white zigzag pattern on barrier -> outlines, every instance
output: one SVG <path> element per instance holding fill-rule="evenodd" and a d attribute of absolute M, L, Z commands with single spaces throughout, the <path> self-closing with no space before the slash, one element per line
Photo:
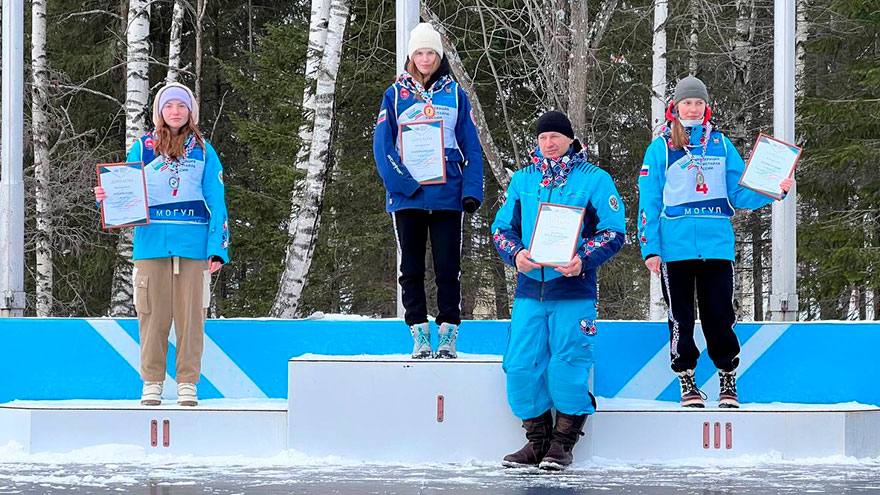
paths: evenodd
<path fill-rule="evenodd" d="M 657 352 L 621 389 L 615 396 L 619 397 L 654 400 L 659 398 L 664 390 L 678 379 L 669 368 L 669 346 L 667 342 Z M 740 353 L 740 364 L 737 371 L 738 376 L 742 376 L 785 332 L 791 326 L 787 324 L 767 324 L 761 326 L 750 339 L 743 344 Z M 719 384 L 717 374 L 713 374 L 700 388 L 711 397 L 717 396 Z M 702 331 L 701 324 L 696 324 L 694 331 L 694 337 L 697 347 L 701 354 L 706 350 L 706 343 Z"/>
<path fill-rule="evenodd" d="M 267 396 L 237 364 L 206 334 L 204 338 L 204 351 L 201 374 L 210 381 L 223 397 L 230 398 L 266 398 Z M 139 344 L 113 319 L 88 319 L 87 321 L 109 345 L 114 348 L 133 369 L 140 371 L 140 355 Z M 176 389 L 176 382 L 166 372 L 165 391 Z M 176 345 L 176 337 L 173 326 L 169 340 L 172 345 Z"/>

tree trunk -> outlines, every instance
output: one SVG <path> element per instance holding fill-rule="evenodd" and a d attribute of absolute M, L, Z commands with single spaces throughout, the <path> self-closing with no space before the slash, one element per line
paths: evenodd
<path fill-rule="evenodd" d="M 181 62 L 182 29 L 185 10 L 184 12 L 183 0 L 175 0 L 172 15 L 172 20 L 169 43 L 168 68 L 166 79 L 166 83 L 177 82 L 179 77 Z"/>
<path fill-rule="evenodd" d="M 807 11 L 811 4 L 811 0 L 798 0 L 797 4 L 796 23 L 796 32 L 795 36 L 796 42 L 795 83 L 795 92 L 796 104 L 802 101 L 805 94 L 805 73 L 806 51 L 805 45 L 809 34 L 810 24 L 807 19 Z"/>
<path fill-rule="evenodd" d="M 149 79 L 148 74 L 150 50 L 149 35 L 150 13 L 148 0 L 129 0 L 127 42 L 126 138 L 126 149 L 130 148 L 132 144 L 146 132 L 146 117 L 148 108 L 149 88 Z M 132 229 L 122 229 L 117 246 L 117 260 L 111 290 L 110 316 L 134 316 L 132 273 Z"/>
<path fill-rule="evenodd" d="M 571 19 L 570 23 L 571 43 L 571 55 L 569 59 L 568 115 L 576 136 L 582 139 L 586 138 L 586 105 L 588 70 L 591 55 L 588 50 L 588 2 L 581 0 L 573 0 L 571 4 Z"/>
<path fill-rule="evenodd" d="M 51 246 L 52 232 L 52 223 L 50 217 L 51 202 L 49 189 L 51 182 L 51 172 L 48 117 L 47 112 L 49 108 L 48 89 L 48 72 L 46 52 L 46 0 L 32 0 L 32 72 L 33 76 L 32 97 L 32 129 L 34 152 L 34 162 L 36 213 L 36 314 L 39 318 L 52 315 L 53 263 Z"/>
<path fill-rule="evenodd" d="M 290 318 L 295 316 L 311 262 L 320 223 L 320 215 L 328 166 L 331 131 L 334 120 L 336 81 L 341 56 L 343 37 L 349 14 L 348 0 L 333 0 L 330 9 L 326 43 L 317 76 L 315 120 L 302 205 L 295 222 L 289 225 L 288 230 L 290 236 L 286 254 L 285 267 L 271 312 L 272 316 Z"/>
<path fill-rule="evenodd" d="M 696 75 L 698 71 L 698 62 L 699 58 L 697 53 L 697 49 L 699 40 L 699 7 L 698 0 L 690 0 L 690 32 L 688 40 L 689 74 L 692 75 Z"/>
<path fill-rule="evenodd" d="M 195 38 L 195 71 L 194 94 L 197 104 L 201 105 L 201 93 L 203 54 L 203 45 L 202 38 L 204 30 L 203 22 L 206 11 L 208 0 L 197 0 L 196 7 Z"/>
<path fill-rule="evenodd" d="M 666 95 L 667 84 L 666 71 L 666 26 L 668 11 L 668 5 L 667 0 L 654 0 L 654 15 L 652 53 L 652 68 L 651 127 L 653 136 L 658 135 L 661 128 L 665 121 Z M 659 275 L 650 273 L 650 295 L 648 315 L 649 320 L 660 320 L 664 319 L 666 312 L 663 300 Z"/>
<path fill-rule="evenodd" d="M 472 105 L 472 117 L 477 128 L 484 154 L 496 180 L 502 189 L 506 189 L 510 181 L 510 176 L 503 165 L 499 151 L 492 137 L 472 79 L 465 69 L 456 49 L 449 40 L 439 18 L 422 1 L 421 6 L 421 15 L 436 28 L 441 35 L 444 52 L 449 60 L 450 66 L 457 80 L 469 97 Z"/>
<path fill-rule="evenodd" d="M 299 132 L 300 144 L 295 163 L 296 169 L 307 170 L 309 161 L 309 146 L 312 140 L 312 133 L 315 111 L 315 87 L 317 83 L 319 66 L 322 59 L 327 38 L 328 22 L 331 0 L 312 0 L 311 8 L 310 27 L 306 59 L 305 80 L 302 109 L 303 117 Z"/>

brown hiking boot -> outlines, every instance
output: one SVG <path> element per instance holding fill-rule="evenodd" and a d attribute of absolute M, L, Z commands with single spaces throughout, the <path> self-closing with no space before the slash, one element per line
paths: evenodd
<path fill-rule="evenodd" d="M 523 427 L 526 431 L 527 444 L 516 452 L 505 456 L 502 462 L 503 467 L 520 467 L 537 466 L 546 453 L 550 446 L 553 427 L 553 419 L 550 409 L 540 416 L 523 421 Z"/>
<path fill-rule="evenodd" d="M 586 422 L 588 415 L 582 415 L 578 416 L 561 413 L 557 411 L 556 423 L 552 436 L 550 447 L 540 463 L 539 468 L 545 470 L 564 470 L 572 463 L 573 459 L 572 451 L 577 441 L 583 434 L 582 430 Z"/>

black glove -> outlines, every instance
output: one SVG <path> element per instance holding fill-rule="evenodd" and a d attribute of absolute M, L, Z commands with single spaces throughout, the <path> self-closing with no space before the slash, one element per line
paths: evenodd
<path fill-rule="evenodd" d="M 471 197 L 467 197 L 463 199 L 462 204 L 464 211 L 471 214 L 475 212 L 480 206 L 480 202 L 475 198 Z"/>

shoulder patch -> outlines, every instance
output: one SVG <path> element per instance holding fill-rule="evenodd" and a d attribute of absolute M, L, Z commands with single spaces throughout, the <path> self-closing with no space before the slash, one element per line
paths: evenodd
<path fill-rule="evenodd" d="M 379 112 L 377 120 L 377 125 L 382 123 L 382 122 L 386 121 L 387 117 L 387 110 L 384 108 Z"/>
<path fill-rule="evenodd" d="M 609 202 L 609 207 L 614 211 L 619 211 L 620 206 L 618 198 L 614 195 L 613 194 L 609 197 L 608 204 Z"/>

